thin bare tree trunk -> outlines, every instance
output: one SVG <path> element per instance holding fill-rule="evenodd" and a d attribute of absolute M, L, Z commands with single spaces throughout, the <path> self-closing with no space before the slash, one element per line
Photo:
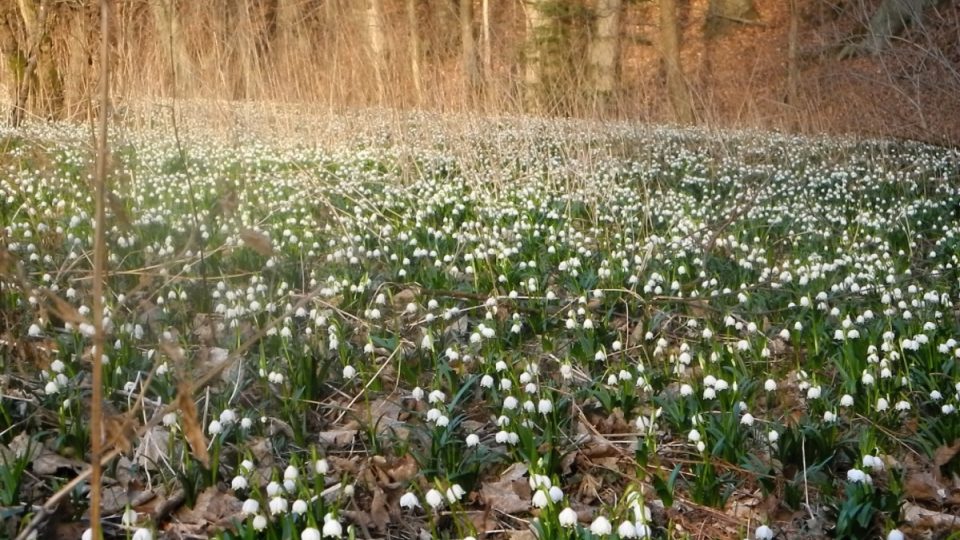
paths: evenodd
<path fill-rule="evenodd" d="M 622 4 L 622 0 L 597 0 L 595 8 L 595 27 L 593 36 L 589 44 L 588 51 L 589 72 L 591 89 L 595 94 L 608 96 L 616 91 L 618 79 L 620 43 L 620 24 Z"/>
<path fill-rule="evenodd" d="M 800 75 L 798 61 L 798 32 L 799 18 L 797 0 L 789 0 L 789 11 L 790 9 L 788 36 L 787 89 L 787 104 L 795 109 L 799 104 L 798 93 L 799 79 Z"/>
<path fill-rule="evenodd" d="M 476 41 L 473 26 L 473 0 L 459 0 L 459 18 L 461 38 L 461 61 L 463 74 L 466 85 L 468 102 L 472 93 L 480 87 L 480 73 L 478 63 Z"/>
<path fill-rule="evenodd" d="M 546 51 L 546 45 L 552 25 L 552 21 L 546 10 L 547 0 L 524 0 L 523 4 L 526 26 L 526 35 L 524 75 L 524 90 L 525 100 L 530 108 L 539 109 L 542 105 L 543 89 L 546 64 L 549 60 Z"/>
<path fill-rule="evenodd" d="M 406 4 L 409 32 L 409 50 L 411 65 L 411 79 L 412 77 L 415 93 L 415 97 L 417 105 L 422 105 L 423 101 L 423 94 L 421 66 L 421 40 L 419 32 L 419 22 L 417 6 L 417 0 L 407 0 Z"/>
<path fill-rule="evenodd" d="M 47 6 L 42 0 L 36 3 L 32 0 L 19 0 L 20 15 L 26 30 L 28 46 L 25 65 L 22 72 L 11 117 L 12 127 L 17 127 L 21 124 L 28 109 L 30 95 L 37 93 L 34 87 L 35 73 L 40 57 L 41 42 L 44 38 L 46 20 Z"/>
<path fill-rule="evenodd" d="M 680 54 L 679 31 L 676 12 L 677 8 L 676 0 L 660 0 L 660 22 L 661 52 L 665 69 L 667 90 L 676 122 L 691 123 L 694 118 L 691 98 L 683 74 Z"/>
<path fill-rule="evenodd" d="M 188 51 L 180 23 L 175 0 L 151 0 L 150 5 L 153 15 L 155 28 L 163 51 L 166 55 L 171 69 L 170 73 L 172 77 L 171 86 L 174 92 L 179 94 L 186 83 L 192 79 L 193 71 L 193 61 Z"/>
<path fill-rule="evenodd" d="M 484 74 L 484 80 L 489 83 L 492 79 L 492 55 L 491 32 L 490 0 L 482 0 L 482 58 Z"/>
<path fill-rule="evenodd" d="M 370 54 L 376 82 L 378 103 L 383 104 L 386 92 L 385 85 L 386 43 L 384 26 L 384 20 L 382 0 L 368 0 L 368 6 L 366 12 L 366 20 L 368 32 Z"/>

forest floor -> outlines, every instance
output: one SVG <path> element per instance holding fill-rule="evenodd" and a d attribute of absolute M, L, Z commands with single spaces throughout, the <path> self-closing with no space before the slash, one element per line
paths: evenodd
<path fill-rule="evenodd" d="M 250 107 L 221 122 L 187 115 L 175 129 L 159 115 L 147 127 L 117 126 L 113 133 L 108 204 L 105 387 L 110 462 L 104 480 L 104 528 L 110 538 L 550 538 L 947 538 L 960 532 L 960 159 L 960 152 L 917 143 L 791 136 L 523 118 L 489 119 L 366 111 L 321 118 Z M 89 484 L 63 487 L 87 470 L 91 381 L 93 205 L 89 129 L 65 125 L 32 125 L 0 132 L 0 537 L 79 538 L 88 526 Z"/>

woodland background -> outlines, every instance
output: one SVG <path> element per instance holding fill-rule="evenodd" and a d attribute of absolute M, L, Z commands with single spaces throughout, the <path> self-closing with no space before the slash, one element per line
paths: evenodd
<path fill-rule="evenodd" d="M 759 127 L 809 133 L 820 132 L 904 137 L 949 144 L 960 143 L 960 3 L 948 0 L 506 0 L 122 0 L 115 3 L 111 78 L 117 111 L 134 100 L 203 98 L 302 103 L 333 109 L 373 106 L 509 114 L 617 118 L 723 127 Z M 81 0 L 1 0 L 0 9 L 1 89 L 9 99 L 10 119 L 15 125 L 27 117 L 85 120 L 93 116 L 91 97 L 98 81 L 98 13 L 96 2 Z"/>

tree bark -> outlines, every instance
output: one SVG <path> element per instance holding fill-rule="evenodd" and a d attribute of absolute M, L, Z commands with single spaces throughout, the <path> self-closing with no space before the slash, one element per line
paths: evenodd
<path fill-rule="evenodd" d="M 416 103 L 420 106 L 423 102 L 423 88 L 421 68 L 421 39 L 419 31 L 418 14 L 417 6 L 419 0 L 407 0 L 406 4 L 409 32 L 409 47 L 411 74 L 414 86 Z"/>
<path fill-rule="evenodd" d="M 193 62 L 187 48 L 177 12 L 176 0 L 151 0 L 150 5 L 153 14 L 154 24 L 161 47 L 168 61 L 171 88 L 178 93 L 187 86 L 193 75 Z"/>
<path fill-rule="evenodd" d="M 492 80 L 492 54 L 491 33 L 490 0 L 482 0 L 482 59 L 484 75 L 484 79 L 488 82 Z"/>
<path fill-rule="evenodd" d="M 382 0 L 368 0 L 366 16 L 371 64 L 373 68 L 377 91 L 377 99 L 379 104 L 383 104 L 386 92 L 385 85 L 386 52 L 383 8 Z"/>
<path fill-rule="evenodd" d="M 690 94 L 683 74 L 680 54 L 679 31 L 676 12 L 676 0 L 660 0 L 660 24 L 661 51 L 665 70 L 667 91 L 674 115 L 676 121 L 684 124 L 693 122 L 694 117 Z"/>
<path fill-rule="evenodd" d="M 597 0 L 595 11 L 595 28 L 588 50 L 589 73 L 592 90 L 597 95 L 608 96 L 616 91 L 618 80 L 620 44 L 620 24 L 622 4 L 622 0 Z"/>
<path fill-rule="evenodd" d="M 549 61 L 548 44 L 554 25 L 547 8 L 549 0 L 524 0 L 523 4 L 526 24 L 526 35 L 524 73 L 524 94 L 527 105 L 536 111 L 542 107 L 545 72 Z"/>
<path fill-rule="evenodd" d="M 787 85 L 787 104 L 795 109 L 799 105 L 798 92 L 799 80 L 800 76 L 799 69 L 799 48 L 798 44 L 799 18 L 797 0 L 788 0 L 790 13 L 789 17 L 788 40 Z"/>
<path fill-rule="evenodd" d="M 757 13 L 755 9 L 753 0 L 710 0 L 708 8 L 706 26 L 706 33 L 708 37 L 716 36 L 724 31 L 733 25 L 755 21 L 757 17 Z"/>
<path fill-rule="evenodd" d="M 862 40 L 844 47 L 840 54 L 840 58 L 847 58 L 865 53 L 876 54 L 883 50 L 889 44 L 890 40 L 911 25 L 920 22 L 924 10 L 937 4 L 938 0 L 884 0 L 869 21 L 866 35 Z"/>
<path fill-rule="evenodd" d="M 461 38 L 461 62 L 463 74 L 468 92 L 468 97 L 480 87 L 480 73 L 479 69 L 476 42 L 473 25 L 473 0 L 459 0 L 459 22 Z"/>

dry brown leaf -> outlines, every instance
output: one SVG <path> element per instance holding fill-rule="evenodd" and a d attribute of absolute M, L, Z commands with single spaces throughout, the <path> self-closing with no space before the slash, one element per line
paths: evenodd
<path fill-rule="evenodd" d="M 936 449 L 934 453 L 934 463 L 937 468 L 944 466 L 956 457 L 960 451 L 960 440 L 956 440 L 951 446 L 942 446 Z"/>
<path fill-rule="evenodd" d="M 379 531 L 385 531 L 390 519 L 389 513 L 387 509 L 386 498 L 383 489 L 375 488 L 370 508 L 370 517 L 375 528 Z"/>
<path fill-rule="evenodd" d="M 177 520 L 185 523 L 202 524 L 220 524 L 239 516 L 242 508 L 242 502 L 229 492 L 221 491 L 215 487 L 209 487 L 197 496 L 196 502 L 192 508 L 183 507 L 175 513 Z"/>
<path fill-rule="evenodd" d="M 107 448 L 117 448 L 123 453 L 127 453 L 131 450 L 133 441 L 136 437 L 137 433 L 137 425 L 127 414 L 108 414 L 103 419 L 103 431 Z"/>
<path fill-rule="evenodd" d="M 45 450 L 42 454 L 32 461 L 32 469 L 35 474 L 43 476 L 48 476 L 56 474 L 58 470 L 65 469 L 76 472 L 85 468 L 86 463 L 78 460 L 66 458 L 56 453 Z"/>
<path fill-rule="evenodd" d="M 112 192 L 107 192 L 107 200 L 110 210 L 113 215 L 119 222 L 123 229 L 128 230 L 132 228 L 132 221 L 129 214 L 120 198 Z"/>
<path fill-rule="evenodd" d="M 77 326 L 86 321 L 79 313 L 77 309 L 54 293 L 48 291 L 44 291 L 47 298 L 51 304 L 48 308 L 59 318 L 64 321 Z"/>
<path fill-rule="evenodd" d="M 204 436 L 202 425 L 200 424 L 196 407 L 192 397 L 192 392 L 190 386 L 185 383 L 181 383 L 178 388 L 177 401 L 178 407 L 181 412 L 181 419 L 183 426 L 183 431 L 195 458 L 202 463 L 205 467 L 209 467 L 210 462 L 205 435 Z"/>
<path fill-rule="evenodd" d="M 269 237 L 263 233 L 252 229 L 245 229 L 239 235 L 243 243 L 259 254 L 265 257 L 270 257 L 273 253 L 273 249 L 271 241 Z"/>
<path fill-rule="evenodd" d="M 904 487 L 904 493 L 908 499 L 920 501 L 937 501 L 941 498 L 939 493 L 944 488 L 931 473 L 923 471 L 910 474 L 906 480 Z"/>
<path fill-rule="evenodd" d="M 320 442 L 326 445 L 338 447 L 349 446 L 353 444 L 358 433 L 357 429 L 349 430 L 344 429 L 342 430 L 334 430 L 318 432 L 317 436 Z"/>
<path fill-rule="evenodd" d="M 491 509 L 508 514 L 514 514 L 528 511 L 530 507 L 531 495 L 529 484 L 523 477 L 527 472 L 527 467 L 521 463 L 514 463 L 504 471 L 496 482 L 486 482 L 481 489 L 481 496 Z"/>
<path fill-rule="evenodd" d="M 395 482 L 407 482 L 415 477 L 419 471 L 417 463 L 411 454 L 406 454 L 395 460 L 385 468 L 386 474 Z"/>

